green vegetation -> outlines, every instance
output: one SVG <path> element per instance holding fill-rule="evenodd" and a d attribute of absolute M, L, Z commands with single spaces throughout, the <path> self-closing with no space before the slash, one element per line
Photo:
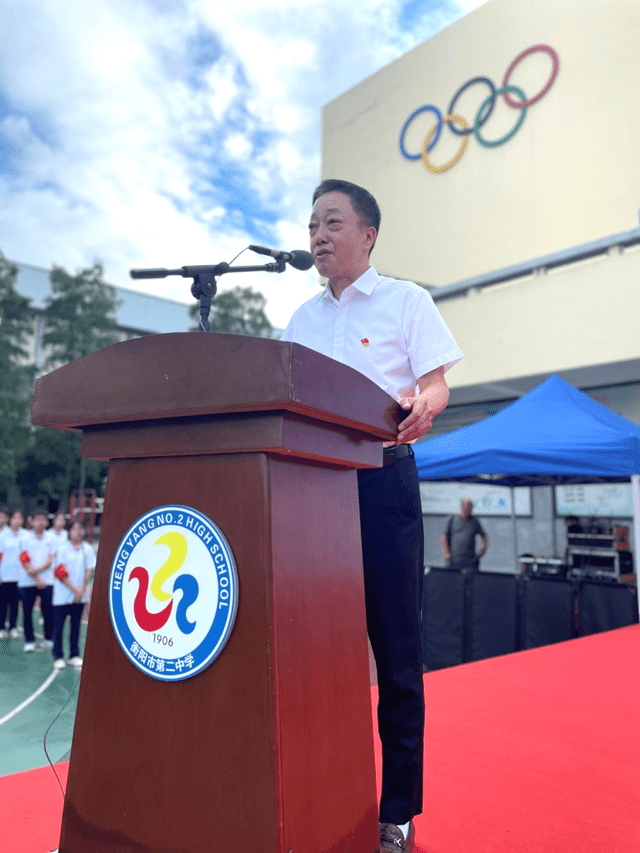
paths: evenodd
<path fill-rule="evenodd" d="M 260 337 L 270 337 L 273 332 L 273 328 L 265 312 L 266 298 L 261 294 L 250 287 L 235 286 L 231 289 L 218 293 L 213 300 L 209 319 L 211 332 L 217 332 Z M 190 309 L 191 316 L 199 322 L 199 307 L 197 303 Z"/>
<path fill-rule="evenodd" d="M 18 269 L 0 254 L 0 356 L 4 368 L 0 372 L 0 501 L 13 505 L 56 504 L 66 501 L 71 491 L 80 487 L 80 435 L 47 429 L 35 429 L 30 426 L 30 414 L 35 370 L 29 349 L 36 334 L 37 317 L 30 307 L 30 300 L 19 295 L 15 288 Z M 102 265 L 98 262 L 71 275 L 61 267 L 54 266 L 51 273 L 52 295 L 48 297 L 44 313 L 46 322 L 43 338 L 46 368 L 51 369 L 120 340 L 115 313 L 118 306 L 115 289 L 104 282 Z M 107 468 L 104 463 L 89 461 L 85 463 L 84 486 L 103 494 Z"/>
<path fill-rule="evenodd" d="M 18 294 L 15 288 L 18 272 L 17 267 L 6 260 L 0 251 L 0 473 L 0 496 L 6 500 L 15 495 L 17 472 L 31 439 L 30 414 L 34 368 L 29 365 L 29 347 L 35 322 L 30 307 L 30 300 Z"/>

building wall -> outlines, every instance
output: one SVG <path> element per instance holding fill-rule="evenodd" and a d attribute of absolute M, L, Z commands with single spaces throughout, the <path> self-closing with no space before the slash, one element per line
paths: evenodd
<path fill-rule="evenodd" d="M 323 117 L 323 177 L 344 177 L 368 187 L 380 201 L 384 220 L 373 260 L 381 272 L 431 285 L 442 285 L 638 226 L 640 167 L 637 141 L 640 136 L 640 112 L 636 109 L 639 59 L 637 0 L 491 0 L 325 106 Z M 444 114 L 456 90 L 474 76 L 488 76 L 499 86 L 510 63 L 523 50 L 541 42 L 552 46 L 559 56 L 559 74 L 548 94 L 529 108 L 519 131 L 503 145 L 486 149 L 471 136 L 466 152 L 451 170 L 433 175 L 418 161 L 407 160 L 399 151 L 399 131 L 415 108 L 434 103 Z M 544 86 L 552 67 L 548 54 L 537 52 L 522 60 L 510 79 L 531 97 Z M 496 139 L 512 127 L 519 114 L 499 98 L 492 115 L 480 132 L 488 139 Z M 471 122 L 489 89 L 481 84 L 468 88 L 454 109 Z M 417 152 L 435 118 L 425 112 L 412 123 L 405 143 L 409 153 Z M 430 157 L 435 164 L 446 163 L 459 147 L 459 139 L 445 127 Z"/>
<path fill-rule="evenodd" d="M 328 104 L 323 113 L 323 177 L 340 177 L 362 184 L 376 194 L 382 210 L 382 228 L 372 259 L 380 272 L 438 287 L 638 228 L 640 201 L 640 112 L 636 108 L 640 61 L 637 0 L 491 0 Z M 497 285 L 456 298 L 438 300 L 438 306 L 466 356 L 449 374 L 453 404 L 507 398 L 515 394 L 495 392 L 497 386 L 519 377 L 541 377 L 557 372 L 583 389 L 640 381 L 637 320 L 640 315 L 640 249 L 633 248 Z M 400 132 L 409 115 L 420 106 L 434 104 L 445 114 L 456 91 L 472 77 L 487 76 L 499 87 L 511 63 L 524 49 L 541 44 L 551 45 L 559 57 L 559 72 L 547 94 L 528 108 L 520 129 L 501 146 L 483 147 L 472 134 L 462 158 L 450 169 L 438 174 L 428 171 L 421 160 L 406 160 L 399 148 Z M 520 61 L 509 79 L 533 97 L 549 79 L 553 61 L 547 53 L 538 50 Z M 496 139 L 512 128 L 520 113 L 498 97 L 493 113 L 480 132 L 487 139 Z M 489 91 L 485 83 L 469 87 L 456 102 L 455 111 L 471 122 Z M 404 139 L 408 153 L 418 152 L 436 118 L 424 111 L 411 123 Z M 428 159 L 434 164 L 446 163 L 457 151 L 461 141 L 445 126 Z"/>
<path fill-rule="evenodd" d="M 438 307 L 466 356 L 449 375 L 453 387 L 504 381 L 515 375 L 535 375 L 567 372 L 587 365 L 594 366 L 636 360 L 640 355 L 639 339 L 640 309 L 640 246 L 634 246 L 622 252 L 617 250 L 588 260 L 551 269 L 544 273 L 469 292 L 466 296 L 438 301 Z M 616 377 L 613 373 L 608 379 L 613 385 Z"/>

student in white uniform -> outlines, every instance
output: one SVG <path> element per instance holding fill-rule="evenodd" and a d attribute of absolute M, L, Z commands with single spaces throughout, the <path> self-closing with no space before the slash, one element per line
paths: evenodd
<path fill-rule="evenodd" d="M 79 649 L 79 630 L 82 613 L 88 597 L 89 584 L 96 562 L 95 554 L 91 546 L 84 542 L 85 528 L 81 521 L 74 521 L 69 528 L 68 541 L 61 543 L 57 550 L 54 561 L 53 606 L 54 622 L 53 645 L 54 669 L 61 669 L 66 666 L 63 650 L 63 631 L 66 618 L 70 618 L 70 647 L 69 662 L 72 666 L 81 667 L 83 662 Z"/>
<path fill-rule="evenodd" d="M 25 549 L 22 554 L 26 557 L 21 560 L 23 571 L 18 583 L 23 605 L 25 640 L 24 652 L 33 652 L 36 648 L 32 614 L 35 602 L 39 595 L 44 625 L 44 639 L 39 644 L 42 649 L 53 649 L 53 618 L 52 607 L 53 573 L 52 567 L 56 548 L 46 530 L 48 523 L 48 511 L 39 508 L 32 514 L 32 529 L 26 532 L 24 538 Z"/>
<path fill-rule="evenodd" d="M 24 521 L 24 516 L 21 510 L 16 510 L 10 515 L 10 524 L 0 532 L 0 552 L 2 556 L 0 564 L 0 578 L 2 582 L 0 586 L 0 638 L 5 639 L 9 636 L 13 639 L 20 637 L 20 633 L 16 626 L 19 600 L 18 583 L 23 573 L 20 555 L 25 549 L 24 540 L 26 533 L 23 527 Z M 7 631 L 6 626 L 7 613 L 9 621 Z"/>
<path fill-rule="evenodd" d="M 54 517 L 52 525 L 48 532 L 49 537 L 54 541 L 56 548 L 64 541 L 68 540 L 68 536 L 66 528 L 66 515 L 62 512 L 57 512 Z"/>

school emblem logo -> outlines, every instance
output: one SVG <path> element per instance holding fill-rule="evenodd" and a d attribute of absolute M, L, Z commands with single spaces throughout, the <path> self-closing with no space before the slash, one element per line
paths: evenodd
<path fill-rule="evenodd" d="M 138 519 L 128 530 L 116 552 L 110 573 L 109 590 L 110 615 L 117 639 L 130 661 L 145 674 L 162 681 L 179 681 L 191 677 L 206 668 L 222 651 L 232 631 L 238 604 L 238 581 L 234 559 L 227 541 L 212 520 L 192 508 L 176 505 L 157 507 Z"/>

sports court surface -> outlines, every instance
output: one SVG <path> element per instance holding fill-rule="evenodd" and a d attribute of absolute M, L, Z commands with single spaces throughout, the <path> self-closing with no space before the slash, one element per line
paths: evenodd
<path fill-rule="evenodd" d="M 79 671 L 69 666 L 62 670 L 54 671 L 51 651 L 40 650 L 27 654 L 23 653 L 24 639 L 0 640 L 0 775 L 4 776 L 48 764 L 43 744 L 45 733 L 51 724 L 46 743 L 50 758 L 55 763 L 68 758 L 73 730 L 79 677 Z M 86 626 L 81 626 L 81 647 L 83 643 Z"/>

